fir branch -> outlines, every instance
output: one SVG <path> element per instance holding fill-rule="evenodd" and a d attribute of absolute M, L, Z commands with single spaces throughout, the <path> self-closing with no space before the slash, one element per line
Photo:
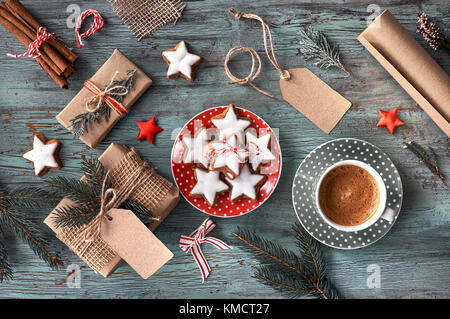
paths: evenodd
<path fill-rule="evenodd" d="M 325 299 L 334 298 L 339 298 L 339 294 L 332 284 L 330 283 L 325 274 L 325 264 L 322 258 L 318 244 L 310 237 L 301 232 L 299 225 L 295 225 L 295 229 L 301 256 L 298 256 L 292 252 L 285 249 L 278 244 L 265 239 L 251 231 L 238 228 L 234 236 L 238 239 L 237 243 L 242 245 L 245 250 L 251 251 L 262 265 L 256 267 L 255 277 L 264 283 L 292 297 L 298 297 L 306 295 L 314 296 Z"/>
<path fill-rule="evenodd" d="M 298 32 L 301 38 L 300 37 L 299 43 L 301 47 L 301 52 L 306 60 L 315 60 L 314 64 L 319 67 L 327 69 L 331 67 L 336 67 L 342 70 L 348 75 L 351 75 L 345 68 L 340 61 L 340 53 L 338 47 L 331 45 L 325 35 L 321 31 L 315 30 L 312 26 L 308 26 L 310 27 L 300 29 Z"/>
<path fill-rule="evenodd" d="M 8 255 L 5 247 L 1 238 L 0 239 L 0 283 L 7 280 L 12 278 L 13 272 L 12 268 L 9 263 L 8 260 Z M 2 235 L 0 229 L 0 236 Z"/>
<path fill-rule="evenodd" d="M 96 217 L 100 211 L 103 182 L 106 177 L 106 172 L 101 162 L 96 158 L 87 159 L 86 157 L 82 157 L 82 169 L 86 177 L 85 181 L 65 178 L 59 178 L 53 179 L 49 182 L 50 188 L 53 187 L 55 192 L 61 196 L 66 197 L 73 201 L 75 205 L 69 205 L 57 208 L 53 219 L 57 227 L 66 226 L 79 226 L 86 225 Z M 148 209 L 135 201 L 127 200 L 119 207 L 132 210 L 135 214 L 145 225 L 155 221 L 160 221 L 160 216 L 154 217 Z M 106 181 L 105 187 L 110 188 L 110 182 Z"/>
<path fill-rule="evenodd" d="M 109 120 L 111 110 L 104 100 L 103 100 L 99 108 L 95 112 L 90 112 L 82 113 L 70 120 L 71 123 L 69 127 L 71 131 L 74 136 L 79 137 L 84 134 L 88 132 L 88 127 L 91 122 L 101 123 L 102 119 Z M 111 81 L 103 90 L 109 90 L 109 95 L 113 97 L 119 103 L 123 101 L 125 95 L 114 95 L 114 93 L 123 93 L 123 88 L 120 87 L 125 87 L 128 91 L 132 88 L 135 75 L 137 71 L 137 69 L 127 70 L 126 75 L 128 76 L 123 79 Z M 89 105 L 96 105 L 98 102 L 98 97 L 89 102 Z"/>
<path fill-rule="evenodd" d="M 36 255 L 48 264 L 54 270 L 63 264 L 59 259 L 59 257 L 50 253 L 46 247 L 48 244 L 41 228 L 36 227 L 36 225 L 29 220 L 29 217 L 11 207 L 0 206 L 0 225 L 6 226 L 21 238 L 25 242 L 26 242 Z"/>
<path fill-rule="evenodd" d="M 33 187 L 16 187 L 8 190 L 0 188 L 0 205 L 7 207 L 12 207 L 21 208 L 29 210 L 38 211 L 45 209 L 52 208 L 60 201 L 61 197 L 56 196 L 44 189 Z"/>
<path fill-rule="evenodd" d="M 439 178 L 443 185 L 447 185 L 446 184 L 445 176 L 441 172 L 439 167 L 438 162 L 437 156 L 433 148 L 428 147 L 428 152 L 421 146 L 417 143 L 413 141 L 408 141 L 410 142 L 405 143 L 403 147 L 409 150 L 419 158 L 428 168 L 431 172 Z"/>

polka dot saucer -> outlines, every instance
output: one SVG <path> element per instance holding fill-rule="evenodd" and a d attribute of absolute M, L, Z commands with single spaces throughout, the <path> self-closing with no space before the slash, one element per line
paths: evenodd
<path fill-rule="evenodd" d="M 300 165 L 296 173 L 293 183 L 292 192 L 293 204 L 297 217 L 307 232 L 320 242 L 331 247 L 341 249 L 358 249 L 373 244 L 387 234 L 395 222 L 400 212 L 402 203 L 403 193 L 400 175 L 389 157 L 377 147 L 365 141 L 351 138 L 341 138 L 324 143 L 309 153 Z M 359 231 L 348 232 L 339 230 L 326 223 L 317 210 L 315 200 L 315 185 L 322 174 L 328 167 L 340 161 L 353 159 L 361 161 L 366 163 L 375 169 L 383 179 L 386 186 L 387 194 L 386 205 L 394 210 L 393 222 L 389 222 L 381 218 L 369 228 Z"/>
<path fill-rule="evenodd" d="M 194 117 L 182 128 L 174 143 L 171 156 L 173 178 L 182 195 L 192 206 L 201 211 L 212 216 L 219 217 L 234 217 L 246 214 L 254 210 L 261 205 L 268 199 L 275 189 L 278 183 L 281 172 L 282 162 L 281 152 L 278 140 L 272 129 L 262 118 L 251 112 L 239 107 L 235 107 L 239 117 L 245 117 L 251 119 L 250 129 L 254 129 L 259 134 L 266 132 L 272 134 L 271 151 L 276 155 L 277 159 L 262 166 L 266 172 L 266 180 L 261 187 L 256 201 L 245 198 L 239 200 L 232 203 L 229 199 L 229 191 L 218 196 L 214 205 L 210 207 L 204 198 L 194 198 L 189 194 L 196 183 L 194 175 L 196 165 L 183 163 L 183 159 L 184 146 L 181 139 L 183 135 L 187 133 L 194 134 L 195 130 L 203 126 L 209 129 L 215 126 L 211 122 L 211 118 L 224 112 L 227 106 L 220 106 L 205 110 Z"/>

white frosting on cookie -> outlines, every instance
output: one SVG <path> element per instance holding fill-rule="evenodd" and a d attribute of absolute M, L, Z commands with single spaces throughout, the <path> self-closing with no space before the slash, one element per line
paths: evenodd
<path fill-rule="evenodd" d="M 249 162 L 251 165 L 253 170 L 256 170 L 260 164 L 264 164 L 272 160 L 276 159 L 275 155 L 272 153 L 268 147 L 270 142 L 271 136 L 270 132 L 259 136 L 259 138 L 251 132 L 247 131 L 246 134 L 247 147 L 249 152 Z"/>
<path fill-rule="evenodd" d="M 220 172 L 216 171 L 207 171 L 197 168 L 196 168 L 195 172 L 197 180 L 196 184 L 191 191 L 191 194 L 196 195 L 203 195 L 211 207 L 214 204 L 217 193 L 225 191 L 229 189 L 229 186 L 220 179 Z"/>
<path fill-rule="evenodd" d="M 226 178 L 227 182 L 231 185 L 232 189 L 231 188 L 230 200 L 232 201 L 241 196 L 245 196 L 251 199 L 255 200 L 257 199 L 256 186 L 261 182 L 264 177 L 264 175 L 252 174 L 248 166 L 249 165 L 244 165 L 241 170 L 241 174 L 233 179 Z"/>
<path fill-rule="evenodd" d="M 234 133 L 225 142 L 211 142 L 211 146 L 214 151 L 214 159 L 211 164 L 211 168 L 213 169 L 228 168 L 235 176 L 239 175 L 240 169 L 240 164 L 246 161 L 246 150 L 238 148 L 238 142 L 237 137 Z"/>
<path fill-rule="evenodd" d="M 192 74 L 193 66 L 200 61 L 201 57 L 188 52 L 188 50 L 185 41 L 181 41 L 176 50 L 174 51 L 169 50 L 162 53 L 165 58 L 169 61 L 169 65 L 167 73 L 167 76 L 171 76 L 180 73 L 187 77 L 187 78 L 191 79 Z"/>
<path fill-rule="evenodd" d="M 223 140 L 228 138 L 233 134 L 237 135 L 239 145 L 245 145 L 244 134 L 244 130 L 250 125 L 250 121 L 246 120 L 239 119 L 233 107 L 229 107 L 225 116 L 225 117 L 217 119 L 211 119 L 212 123 L 219 129 L 219 139 Z"/>
<path fill-rule="evenodd" d="M 190 134 L 186 134 L 181 137 L 185 147 L 183 161 L 185 163 L 198 163 L 202 164 L 207 169 L 210 161 L 208 154 L 209 148 L 209 139 L 206 128 L 202 128 L 195 133 L 193 138 Z"/>
<path fill-rule="evenodd" d="M 23 155 L 24 158 L 32 162 L 33 162 L 34 166 L 35 174 L 38 175 L 47 167 L 58 168 L 59 166 L 54 154 L 58 146 L 58 143 L 53 143 L 45 144 L 39 137 L 35 135 L 33 142 L 33 148 L 29 151 Z"/>

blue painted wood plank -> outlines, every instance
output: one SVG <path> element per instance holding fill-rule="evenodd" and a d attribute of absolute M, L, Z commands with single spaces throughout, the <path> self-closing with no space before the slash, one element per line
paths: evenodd
<path fill-rule="evenodd" d="M 58 138 L 63 144 L 61 155 L 64 165 L 63 170 L 50 172 L 47 176 L 66 175 L 80 176 L 80 155 L 101 154 L 112 141 L 133 146 L 167 178 L 172 179 L 170 171 L 170 156 L 173 132 L 201 110 L 214 106 L 234 103 L 260 115 L 273 127 L 280 129 L 280 142 L 283 154 L 283 172 L 277 190 L 264 205 L 249 215 L 232 219 L 215 219 L 218 226 L 213 235 L 231 242 L 232 233 L 236 226 L 249 227 L 295 251 L 295 241 L 290 229 L 296 219 L 291 201 L 291 185 L 296 169 L 304 157 L 317 146 L 333 138 L 352 137 L 364 139 L 379 146 L 392 157 L 400 172 L 404 186 L 404 204 L 399 220 L 388 235 L 374 245 L 355 251 L 340 251 L 324 247 L 331 279 L 346 297 L 407 298 L 416 297 L 439 298 L 450 297 L 449 211 L 450 203 L 449 191 L 409 152 L 401 147 L 403 142 L 411 140 L 435 147 L 444 174 L 450 175 L 449 140 L 428 117 L 359 43 L 355 38 L 365 28 L 368 15 L 366 1 L 287 1 L 263 0 L 251 2 L 206 0 L 188 2 L 182 18 L 176 25 L 165 26 L 141 42 L 137 41 L 105 1 L 79 1 L 82 10 L 92 8 L 99 10 L 106 20 L 106 27 L 91 39 L 86 40 L 86 46 L 75 50 L 80 57 L 69 91 L 59 90 L 31 60 L 13 60 L 2 55 L 8 51 L 21 52 L 22 46 L 1 28 L 0 59 L 0 183 L 12 186 L 38 184 L 41 180 L 33 176 L 32 166 L 20 156 L 31 146 L 32 130 L 36 129 L 50 138 Z M 256 281 L 251 275 L 255 260 L 239 248 L 228 251 L 218 251 L 208 246 L 202 247 L 213 269 L 209 279 L 202 285 L 199 272 L 190 255 L 185 255 L 178 247 L 179 235 L 188 234 L 206 218 L 183 200 L 157 230 L 156 235 L 174 252 L 175 257 L 154 276 L 144 282 L 128 265 L 121 266 L 116 273 L 107 279 L 95 274 L 54 238 L 53 246 L 67 264 L 75 263 L 81 266 L 81 288 L 67 288 L 65 270 L 51 272 L 23 243 L 7 232 L 6 241 L 16 273 L 13 281 L 1 284 L 0 298 L 32 297 L 103 298 L 218 298 L 283 297 L 280 293 Z M 263 60 L 263 72 L 254 84 L 280 97 L 277 73 L 264 56 L 260 26 L 257 22 L 239 21 L 226 11 L 230 7 L 260 15 L 270 24 L 275 40 L 275 47 L 280 64 L 285 67 L 308 67 L 315 73 L 354 104 L 331 134 L 326 135 L 281 99 L 271 100 L 247 86 L 227 86 L 223 63 L 227 51 L 233 46 L 244 45 L 256 48 Z M 58 124 L 54 117 L 110 55 L 115 48 L 119 49 L 146 72 L 154 82 L 125 118 L 120 121 L 97 149 L 90 150 Z M 341 48 L 343 62 L 352 74 L 349 78 L 339 70 L 320 70 L 297 54 L 297 29 L 312 23 Z M 193 84 L 182 79 L 170 80 L 165 79 L 166 66 L 160 54 L 183 39 L 188 41 L 194 51 L 205 59 Z M 450 25 L 450 3 L 434 0 L 422 4 L 388 1 L 377 1 L 381 9 L 389 9 L 410 32 L 414 34 L 416 15 L 424 10 L 442 25 Z M 69 45 L 75 46 L 73 30 L 66 27 L 68 1 L 46 0 L 46 10 L 41 9 L 41 2 L 23 0 L 24 4 L 52 31 L 57 31 Z M 138 141 L 136 120 L 145 120 L 155 115 L 164 131 L 157 136 L 155 145 Z M 379 108 L 387 109 L 400 106 L 399 115 L 406 124 L 391 135 L 383 128 L 376 128 Z M 367 266 L 378 264 L 381 270 L 381 289 L 369 289 L 367 285 Z M 249 63 L 247 56 L 232 58 L 232 70 L 245 76 Z M 450 73 L 450 63 L 447 52 L 436 52 L 426 49 L 446 71 Z M 48 213 L 44 211 L 29 218 L 40 223 Z M 415 34 L 415 38 L 424 46 L 424 40 Z"/>

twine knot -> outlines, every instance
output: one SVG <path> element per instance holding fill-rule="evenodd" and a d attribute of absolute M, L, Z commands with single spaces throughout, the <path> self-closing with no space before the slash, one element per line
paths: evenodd
<path fill-rule="evenodd" d="M 48 33 L 46 28 L 41 26 L 37 31 L 36 34 L 36 39 L 29 44 L 28 47 L 27 51 L 21 54 L 14 54 L 10 52 L 6 55 L 15 58 L 19 58 L 27 56 L 33 59 L 35 59 L 41 56 L 40 48 L 44 42 L 52 38 L 54 38 L 63 43 L 61 39 L 55 34 L 57 33 Z"/>
<path fill-rule="evenodd" d="M 231 13 L 235 16 L 236 19 L 240 19 L 244 14 L 243 12 L 239 12 L 234 9 L 235 8 L 230 8 L 229 11 Z"/>
<path fill-rule="evenodd" d="M 127 109 L 119 102 L 112 96 L 123 96 L 127 95 L 129 91 L 128 88 L 122 85 L 117 85 L 111 86 L 113 83 L 118 73 L 117 70 L 106 89 L 102 90 L 95 85 L 91 80 L 85 81 L 84 87 L 89 91 L 94 94 L 91 100 L 86 102 L 86 111 L 91 113 L 97 111 L 101 107 L 104 102 L 116 112 L 120 117 L 127 113 Z"/>

